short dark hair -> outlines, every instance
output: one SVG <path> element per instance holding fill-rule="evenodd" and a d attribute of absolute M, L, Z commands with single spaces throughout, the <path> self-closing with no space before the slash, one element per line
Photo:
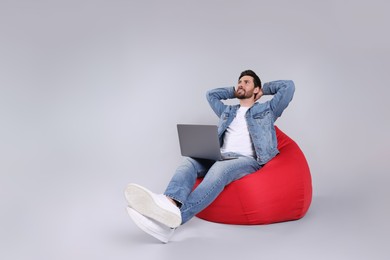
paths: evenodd
<path fill-rule="evenodd" d="M 239 79 L 240 79 L 244 76 L 251 76 L 254 80 L 255 87 L 259 87 L 259 88 L 263 87 L 260 85 L 262 84 L 260 79 L 254 71 L 250 70 L 246 70 L 244 71 L 240 74 Z"/>

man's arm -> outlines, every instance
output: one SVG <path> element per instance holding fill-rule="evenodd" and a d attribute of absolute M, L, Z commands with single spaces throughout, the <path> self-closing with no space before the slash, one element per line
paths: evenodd
<path fill-rule="evenodd" d="M 235 98 L 235 91 L 234 87 L 228 87 L 226 88 L 219 88 L 213 89 L 207 92 L 206 95 L 207 100 L 209 103 L 211 107 L 218 117 L 220 117 L 227 106 L 220 100 L 225 100 L 233 98 Z"/>
<path fill-rule="evenodd" d="M 262 88 L 263 95 L 275 95 L 270 101 L 270 106 L 275 116 L 275 120 L 282 115 L 283 111 L 284 111 L 292 99 L 294 94 L 295 88 L 294 82 L 290 80 L 279 80 L 265 83 Z"/>

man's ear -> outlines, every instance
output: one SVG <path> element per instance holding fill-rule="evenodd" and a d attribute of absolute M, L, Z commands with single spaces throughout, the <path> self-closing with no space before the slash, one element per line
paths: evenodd
<path fill-rule="evenodd" d="M 260 91 L 260 86 L 259 88 L 258 86 L 254 88 L 254 94 L 258 94 Z"/>

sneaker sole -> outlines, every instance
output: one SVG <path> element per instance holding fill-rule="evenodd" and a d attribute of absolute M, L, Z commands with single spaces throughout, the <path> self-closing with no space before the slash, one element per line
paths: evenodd
<path fill-rule="evenodd" d="M 169 227 L 174 228 L 180 226 L 181 222 L 181 216 L 179 217 L 175 214 L 160 207 L 155 201 L 151 195 L 150 191 L 149 191 L 143 187 L 136 184 L 132 184 L 126 188 L 125 195 L 130 207 L 134 209 L 141 214 L 148 217 L 153 219 Z"/>
<path fill-rule="evenodd" d="M 139 213 L 138 213 L 133 209 L 129 207 L 127 207 L 127 211 L 130 217 L 139 228 L 146 233 L 154 237 L 160 241 L 164 243 L 168 243 L 170 238 L 173 234 L 173 231 L 167 236 L 166 237 L 156 232 L 151 228 L 150 228 L 144 224 L 140 218 Z"/>

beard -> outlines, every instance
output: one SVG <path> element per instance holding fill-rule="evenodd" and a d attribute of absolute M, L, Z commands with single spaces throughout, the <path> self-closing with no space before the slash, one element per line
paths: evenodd
<path fill-rule="evenodd" d="M 239 99 L 247 99 L 252 97 L 253 95 L 253 93 L 249 93 L 247 92 L 243 89 L 239 89 L 236 94 L 236 97 Z"/>

